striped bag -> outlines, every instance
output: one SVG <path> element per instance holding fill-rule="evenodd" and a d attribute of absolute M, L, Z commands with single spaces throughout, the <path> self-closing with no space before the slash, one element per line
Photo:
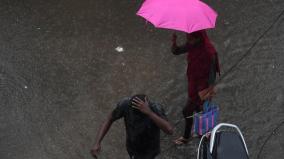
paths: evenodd
<path fill-rule="evenodd" d="M 204 135 L 206 133 L 210 131 L 218 124 L 219 112 L 219 107 L 211 102 L 209 101 L 205 101 L 203 105 L 203 112 L 197 113 L 193 115 L 194 121 L 193 133 L 200 135 Z"/>

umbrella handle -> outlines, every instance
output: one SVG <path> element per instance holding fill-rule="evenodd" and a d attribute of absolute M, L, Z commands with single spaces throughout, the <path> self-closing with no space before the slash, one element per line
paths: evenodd
<path fill-rule="evenodd" d="M 175 45 L 177 38 L 176 32 L 175 30 L 172 34 L 172 41 Z"/>
<path fill-rule="evenodd" d="M 146 25 L 150 22 L 146 20 L 145 20 L 145 26 L 148 26 Z"/>

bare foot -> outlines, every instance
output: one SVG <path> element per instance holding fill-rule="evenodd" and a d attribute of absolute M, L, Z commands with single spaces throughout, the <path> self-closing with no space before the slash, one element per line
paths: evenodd
<path fill-rule="evenodd" d="M 175 145 L 182 145 L 188 143 L 188 139 L 186 139 L 183 137 L 179 137 L 179 138 L 173 141 Z"/>

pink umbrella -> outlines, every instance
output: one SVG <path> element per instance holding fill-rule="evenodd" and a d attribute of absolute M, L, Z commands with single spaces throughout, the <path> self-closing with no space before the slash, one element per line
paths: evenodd
<path fill-rule="evenodd" d="M 141 16 L 158 28 L 163 28 L 176 30 L 183 31 L 189 33 L 201 30 L 210 28 L 214 28 L 217 16 L 217 13 L 207 5 L 201 1 L 197 0 L 145 0 L 141 7 L 137 13 L 137 15 Z"/>

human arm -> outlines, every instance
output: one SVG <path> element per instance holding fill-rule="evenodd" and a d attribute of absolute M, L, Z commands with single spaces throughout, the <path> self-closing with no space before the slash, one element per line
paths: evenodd
<path fill-rule="evenodd" d="M 132 103 L 133 105 L 143 113 L 147 115 L 161 130 L 170 135 L 174 134 L 173 133 L 173 128 L 171 124 L 169 122 L 158 115 L 150 109 L 148 100 L 145 97 L 145 102 L 138 98 L 135 98 Z"/>
<path fill-rule="evenodd" d="M 112 114 L 111 112 L 108 116 L 108 118 L 106 120 L 101 126 L 96 138 L 96 142 L 94 146 L 91 150 L 91 153 L 94 158 L 98 158 L 97 157 L 101 149 L 101 141 L 102 141 L 104 137 L 107 133 L 113 122 L 112 119 Z"/>
<path fill-rule="evenodd" d="M 101 141 L 102 141 L 104 137 L 107 133 L 111 126 L 113 122 L 125 116 L 125 111 L 128 106 L 128 99 L 124 99 L 119 102 L 114 110 L 108 116 L 106 120 L 102 125 L 99 130 L 98 134 L 97 135 L 95 144 L 91 151 L 91 155 L 92 154 L 94 158 L 97 158 L 99 151 L 100 153 L 101 145 Z"/>
<path fill-rule="evenodd" d="M 172 44 L 171 51 L 174 55 L 178 55 L 186 53 L 189 51 L 188 43 L 186 43 L 180 46 L 177 45 L 176 41 L 177 37 L 175 33 L 173 33 L 172 38 Z"/>

